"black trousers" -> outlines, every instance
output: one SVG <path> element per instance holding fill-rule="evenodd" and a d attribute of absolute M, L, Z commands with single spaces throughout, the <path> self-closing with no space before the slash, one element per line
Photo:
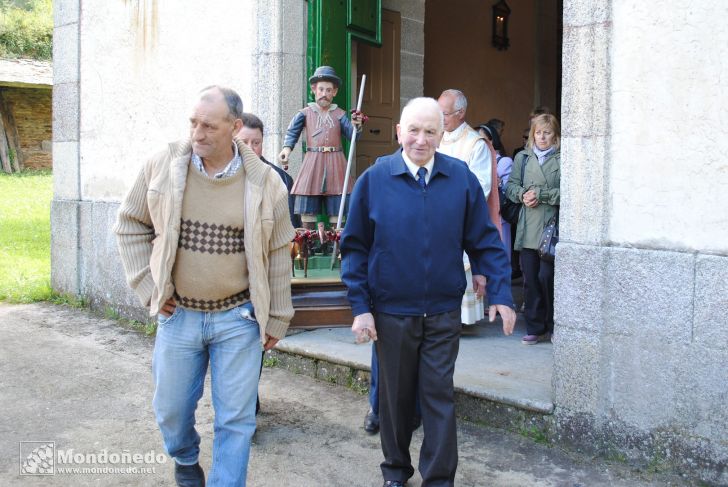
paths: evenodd
<path fill-rule="evenodd" d="M 415 398 L 419 397 L 421 409 L 424 438 L 420 452 L 419 470 L 423 479 L 422 487 L 453 486 L 458 461 L 453 376 L 458 351 L 461 326 L 459 306 L 456 310 L 432 316 L 398 316 L 381 313 L 374 315 L 378 338 L 376 345 L 379 362 L 379 397 L 380 437 L 385 460 L 381 465 L 384 480 L 407 481 L 414 473 L 409 450 L 412 434 L 412 419 L 415 414 Z"/>
<path fill-rule="evenodd" d="M 524 248 L 521 252 L 522 269 L 526 283 L 525 290 L 525 316 L 528 335 L 539 335 L 553 332 L 554 324 L 554 264 L 541 260 L 536 250 Z"/>

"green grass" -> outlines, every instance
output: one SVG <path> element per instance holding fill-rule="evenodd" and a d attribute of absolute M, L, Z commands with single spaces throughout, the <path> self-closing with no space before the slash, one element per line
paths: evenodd
<path fill-rule="evenodd" d="M 346 386 L 355 392 L 360 395 L 367 395 L 369 391 L 369 387 L 365 385 L 358 381 L 352 376 L 348 377 Z"/>
<path fill-rule="evenodd" d="M 114 320 L 125 328 L 129 328 L 149 336 L 153 336 L 156 334 L 157 322 L 152 320 L 144 322 L 133 319 L 128 319 L 122 316 L 118 310 L 110 306 L 106 306 L 103 312 L 105 319 Z"/>
<path fill-rule="evenodd" d="M 549 443 L 548 436 L 544 430 L 535 425 L 531 425 L 530 427 L 521 427 L 518 432 L 523 436 L 532 439 L 535 443 L 539 444 L 548 445 Z"/>
<path fill-rule="evenodd" d="M 126 323 L 133 329 L 138 332 L 144 333 L 147 336 L 155 336 L 157 328 L 157 323 L 154 321 L 141 322 L 136 320 L 126 320 L 122 319 L 117 320 L 123 324 Z"/>
<path fill-rule="evenodd" d="M 48 301 L 54 304 L 67 306 L 79 309 L 88 308 L 89 304 L 83 296 L 75 296 L 71 294 L 61 293 L 57 293 L 54 290 L 48 300 Z"/>
<path fill-rule="evenodd" d="M 263 360 L 263 366 L 267 368 L 271 368 L 276 367 L 280 365 L 280 361 L 278 357 L 274 356 L 265 356 Z"/>
<path fill-rule="evenodd" d="M 47 171 L 28 171 L 10 175 L 0 172 L 0 300 L 16 303 L 26 303 L 51 299 L 53 295 L 50 285 L 50 204 L 52 196 L 52 174 Z"/>
<path fill-rule="evenodd" d="M 119 312 L 115 309 L 109 306 L 106 306 L 104 310 L 104 314 L 105 318 L 112 320 L 117 320 L 117 321 L 122 318 Z"/>

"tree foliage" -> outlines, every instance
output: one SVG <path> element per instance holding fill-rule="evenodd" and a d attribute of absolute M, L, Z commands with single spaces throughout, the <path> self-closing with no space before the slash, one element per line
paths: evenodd
<path fill-rule="evenodd" d="M 21 57 L 45 60 L 50 60 L 52 56 L 53 17 L 52 0 L 0 0 L 0 57 L 11 58 Z"/>

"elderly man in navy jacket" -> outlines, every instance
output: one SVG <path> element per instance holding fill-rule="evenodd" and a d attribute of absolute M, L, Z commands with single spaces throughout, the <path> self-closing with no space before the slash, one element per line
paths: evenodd
<path fill-rule="evenodd" d="M 443 134 L 443 117 L 436 100 L 429 98 L 415 98 L 404 109 L 396 131 L 403 148 L 392 155 L 382 157 L 359 178 L 351 196 L 349 216 L 341 241 L 342 275 L 355 318 L 352 328 L 359 342 L 375 339 L 379 360 L 380 436 L 385 459 L 381 466 L 385 487 L 402 486 L 414 473 L 409 451 L 416 395 L 420 397 L 424 435 L 419 464 L 424 487 L 453 486 L 457 464 L 457 446 L 453 378 L 460 332 L 460 305 L 466 285 L 462 261 L 463 250 L 468 254 L 473 270 L 473 286 L 481 296 L 487 287 L 490 321 L 500 312 L 505 335 L 511 335 L 515 322 L 510 285 L 510 266 L 497 230 L 489 218 L 487 205 L 477 179 L 462 161 L 436 152 Z"/>

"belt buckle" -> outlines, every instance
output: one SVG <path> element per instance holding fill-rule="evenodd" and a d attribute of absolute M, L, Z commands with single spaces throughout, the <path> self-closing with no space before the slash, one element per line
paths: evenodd
<path fill-rule="evenodd" d="M 322 152 L 332 152 L 332 148 L 327 146 L 326 146 L 322 148 Z"/>

